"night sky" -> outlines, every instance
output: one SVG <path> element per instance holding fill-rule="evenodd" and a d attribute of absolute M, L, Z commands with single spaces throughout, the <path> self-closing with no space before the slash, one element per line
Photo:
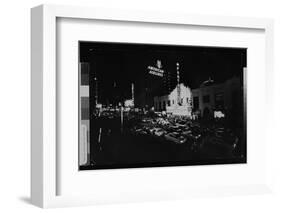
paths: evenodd
<path fill-rule="evenodd" d="M 243 67 L 246 67 L 246 49 L 234 48 L 219 48 L 191 46 L 159 45 L 141 44 L 114 43 L 97 42 L 79 42 L 79 47 L 80 62 L 90 62 L 90 78 L 94 78 L 95 75 L 98 79 L 100 102 L 110 102 L 113 97 L 119 94 L 124 98 L 129 98 L 131 93 L 131 83 L 134 83 L 136 96 L 142 93 L 145 88 L 153 88 L 157 87 L 157 80 L 154 85 L 147 82 L 147 76 L 152 76 L 148 73 L 147 66 L 156 66 L 156 61 L 161 60 L 164 71 L 169 70 L 172 74 L 176 73 L 176 63 L 180 62 L 180 82 L 193 89 L 199 87 L 202 82 L 210 78 L 216 83 L 220 83 L 234 76 L 242 76 Z"/>

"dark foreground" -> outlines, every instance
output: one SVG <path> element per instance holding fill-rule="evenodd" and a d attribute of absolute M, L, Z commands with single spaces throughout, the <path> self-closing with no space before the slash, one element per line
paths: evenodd
<path fill-rule="evenodd" d="M 228 122 L 225 120 L 202 120 L 192 121 L 186 118 L 177 117 L 149 116 L 124 115 L 123 120 L 123 125 L 121 125 L 121 117 L 117 115 L 106 114 L 106 115 L 91 120 L 91 128 L 90 145 L 91 159 L 89 164 L 84 166 L 80 166 L 80 170 L 115 168 L 132 168 L 141 167 L 164 166 L 198 165 L 236 163 L 246 163 L 246 152 L 245 139 L 241 128 L 231 125 L 234 122 Z"/>

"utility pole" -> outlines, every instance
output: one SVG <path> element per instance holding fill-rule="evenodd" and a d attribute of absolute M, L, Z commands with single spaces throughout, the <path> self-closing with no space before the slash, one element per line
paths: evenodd
<path fill-rule="evenodd" d="M 134 95 L 134 83 L 131 84 L 131 88 L 132 98 L 133 106 L 135 106 Z"/>
<path fill-rule="evenodd" d="M 95 87 L 95 108 L 97 106 L 98 102 L 98 80 L 96 76 L 94 77 Z"/>
<path fill-rule="evenodd" d="M 123 115 L 123 108 L 122 103 L 119 103 L 120 109 L 120 129 L 122 133 L 123 131 L 124 120 Z"/>

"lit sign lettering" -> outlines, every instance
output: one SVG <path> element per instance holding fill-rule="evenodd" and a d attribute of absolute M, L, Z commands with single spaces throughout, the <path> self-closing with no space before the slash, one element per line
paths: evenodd
<path fill-rule="evenodd" d="M 162 64 L 160 60 L 157 60 L 156 65 L 156 67 L 152 66 L 148 66 L 149 75 L 150 74 L 157 76 L 162 77 L 164 76 L 164 70 L 160 68 L 162 68 Z"/>

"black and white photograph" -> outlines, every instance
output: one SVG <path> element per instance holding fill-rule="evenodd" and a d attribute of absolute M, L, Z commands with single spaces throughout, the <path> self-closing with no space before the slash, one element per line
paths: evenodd
<path fill-rule="evenodd" d="M 247 163 L 246 118 L 246 96 L 247 48 L 193 46 L 156 44 L 123 43 L 84 41 L 79 41 L 79 60 L 78 64 L 79 80 L 79 170 L 177 166 Z"/>

